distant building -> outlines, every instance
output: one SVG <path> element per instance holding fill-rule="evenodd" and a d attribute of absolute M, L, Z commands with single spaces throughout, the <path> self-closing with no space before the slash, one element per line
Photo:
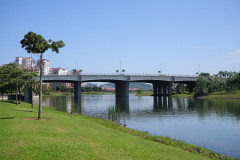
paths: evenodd
<path fill-rule="evenodd" d="M 35 60 L 31 57 L 27 57 L 22 59 L 22 63 L 21 66 L 23 66 L 25 68 L 29 68 L 29 69 L 35 66 Z"/>
<path fill-rule="evenodd" d="M 49 74 L 52 75 L 67 75 L 68 71 L 67 69 L 61 68 L 52 68 L 49 70 Z"/>
<path fill-rule="evenodd" d="M 86 82 L 85 87 L 98 87 L 100 85 L 91 83 L 87 83 Z"/>
<path fill-rule="evenodd" d="M 17 64 L 20 66 L 22 65 L 22 60 L 24 59 L 20 56 L 21 57 L 16 57 L 15 62 Z"/>
<path fill-rule="evenodd" d="M 17 64 L 20 66 L 25 67 L 23 68 L 28 68 L 29 69 L 34 67 L 35 65 L 35 61 L 32 57 L 28 57 L 24 58 L 20 56 L 21 57 L 16 57 L 15 62 Z"/>
<path fill-rule="evenodd" d="M 48 60 L 44 59 L 42 59 L 42 66 L 43 66 L 42 70 L 42 74 L 44 75 L 48 75 L 49 73 L 50 66 L 49 68 L 50 64 L 50 62 Z M 40 60 L 38 60 L 37 63 L 37 67 L 40 68 Z"/>

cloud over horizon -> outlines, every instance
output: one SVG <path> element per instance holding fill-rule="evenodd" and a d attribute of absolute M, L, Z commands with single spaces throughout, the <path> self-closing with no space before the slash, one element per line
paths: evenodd
<path fill-rule="evenodd" d="M 232 52 L 228 53 L 228 55 L 235 56 L 236 55 L 240 55 L 240 49 L 239 49 L 237 50 L 236 50 Z"/>

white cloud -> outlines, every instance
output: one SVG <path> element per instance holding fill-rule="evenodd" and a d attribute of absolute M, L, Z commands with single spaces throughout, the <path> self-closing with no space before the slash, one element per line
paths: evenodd
<path fill-rule="evenodd" d="M 228 54 L 233 56 L 238 55 L 240 55 L 240 49 L 239 49 L 237 50 L 236 50 L 232 52 L 228 53 Z"/>
<path fill-rule="evenodd" d="M 236 59 L 234 60 L 232 61 L 234 62 L 240 62 L 240 59 Z"/>

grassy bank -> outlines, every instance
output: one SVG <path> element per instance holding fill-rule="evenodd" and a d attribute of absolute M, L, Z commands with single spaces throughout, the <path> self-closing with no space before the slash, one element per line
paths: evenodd
<path fill-rule="evenodd" d="M 240 91 L 232 92 L 228 92 L 224 91 L 226 92 L 216 92 L 209 94 L 211 95 L 199 97 L 197 98 L 208 98 L 223 99 L 240 99 Z"/>
<path fill-rule="evenodd" d="M 166 137 L 162 137 L 152 136 L 147 133 L 132 130 L 109 121 L 80 115 L 72 115 L 62 112 L 55 111 L 53 108 L 43 108 L 43 120 L 33 120 L 33 118 L 37 117 L 37 106 L 31 109 L 30 104 L 24 103 L 20 105 L 16 106 L 13 101 L 0 101 L 0 159 L 185 159 L 215 159 L 219 158 L 219 155 L 200 147 L 190 145 L 180 141 L 172 140 Z"/>
<path fill-rule="evenodd" d="M 153 94 L 153 92 L 140 92 L 142 93 L 137 93 L 134 95 L 139 96 L 152 96 Z"/>
<path fill-rule="evenodd" d="M 190 98 L 194 97 L 194 93 L 185 93 L 181 94 L 175 94 L 171 96 L 173 97 L 186 98 Z"/>
<path fill-rule="evenodd" d="M 82 92 L 81 95 L 104 95 L 115 94 L 115 92 Z M 68 92 L 52 92 L 54 93 L 46 94 L 46 96 L 59 96 L 70 95 L 74 95 L 74 93 Z"/>

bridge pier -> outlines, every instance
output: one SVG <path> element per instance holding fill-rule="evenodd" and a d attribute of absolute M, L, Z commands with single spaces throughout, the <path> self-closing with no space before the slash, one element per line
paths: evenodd
<path fill-rule="evenodd" d="M 164 83 L 163 88 L 163 96 L 167 96 L 167 85 L 168 84 Z"/>
<path fill-rule="evenodd" d="M 157 96 L 158 87 L 157 83 L 153 83 L 153 95 L 156 96 Z"/>
<path fill-rule="evenodd" d="M 160 96 L 162 96 L 162 90 L 163 86 L 162 83 L 158 83 L 158 91 L 157 95 Z"/>
<path fill-rule="evenodd" d="M 32 99 L 32 95 L 33 97 L 32 92 L 32 91 L 30 87 L 28 86 L 24 86 L 24 102 L 28 102 L 31 103 Z"/>
<path fill-rule="evenodd" d="M 77 98 L 81 98 L 81 82 L 79 81 L 75 82 L 74 83 L 74 97 Z"/>
<path fill-rule="evenodd" d="M 129 82 L 127 81 L 119 81 L 115 82 L 116 97 L 129 97 Z"/>
<path fill-rule="evenodd" d="M 172 87 L 173 83 L 171 82 L 169 82 L 168 87 L 168 96 L 171 96 L 173 92 Z"/>

